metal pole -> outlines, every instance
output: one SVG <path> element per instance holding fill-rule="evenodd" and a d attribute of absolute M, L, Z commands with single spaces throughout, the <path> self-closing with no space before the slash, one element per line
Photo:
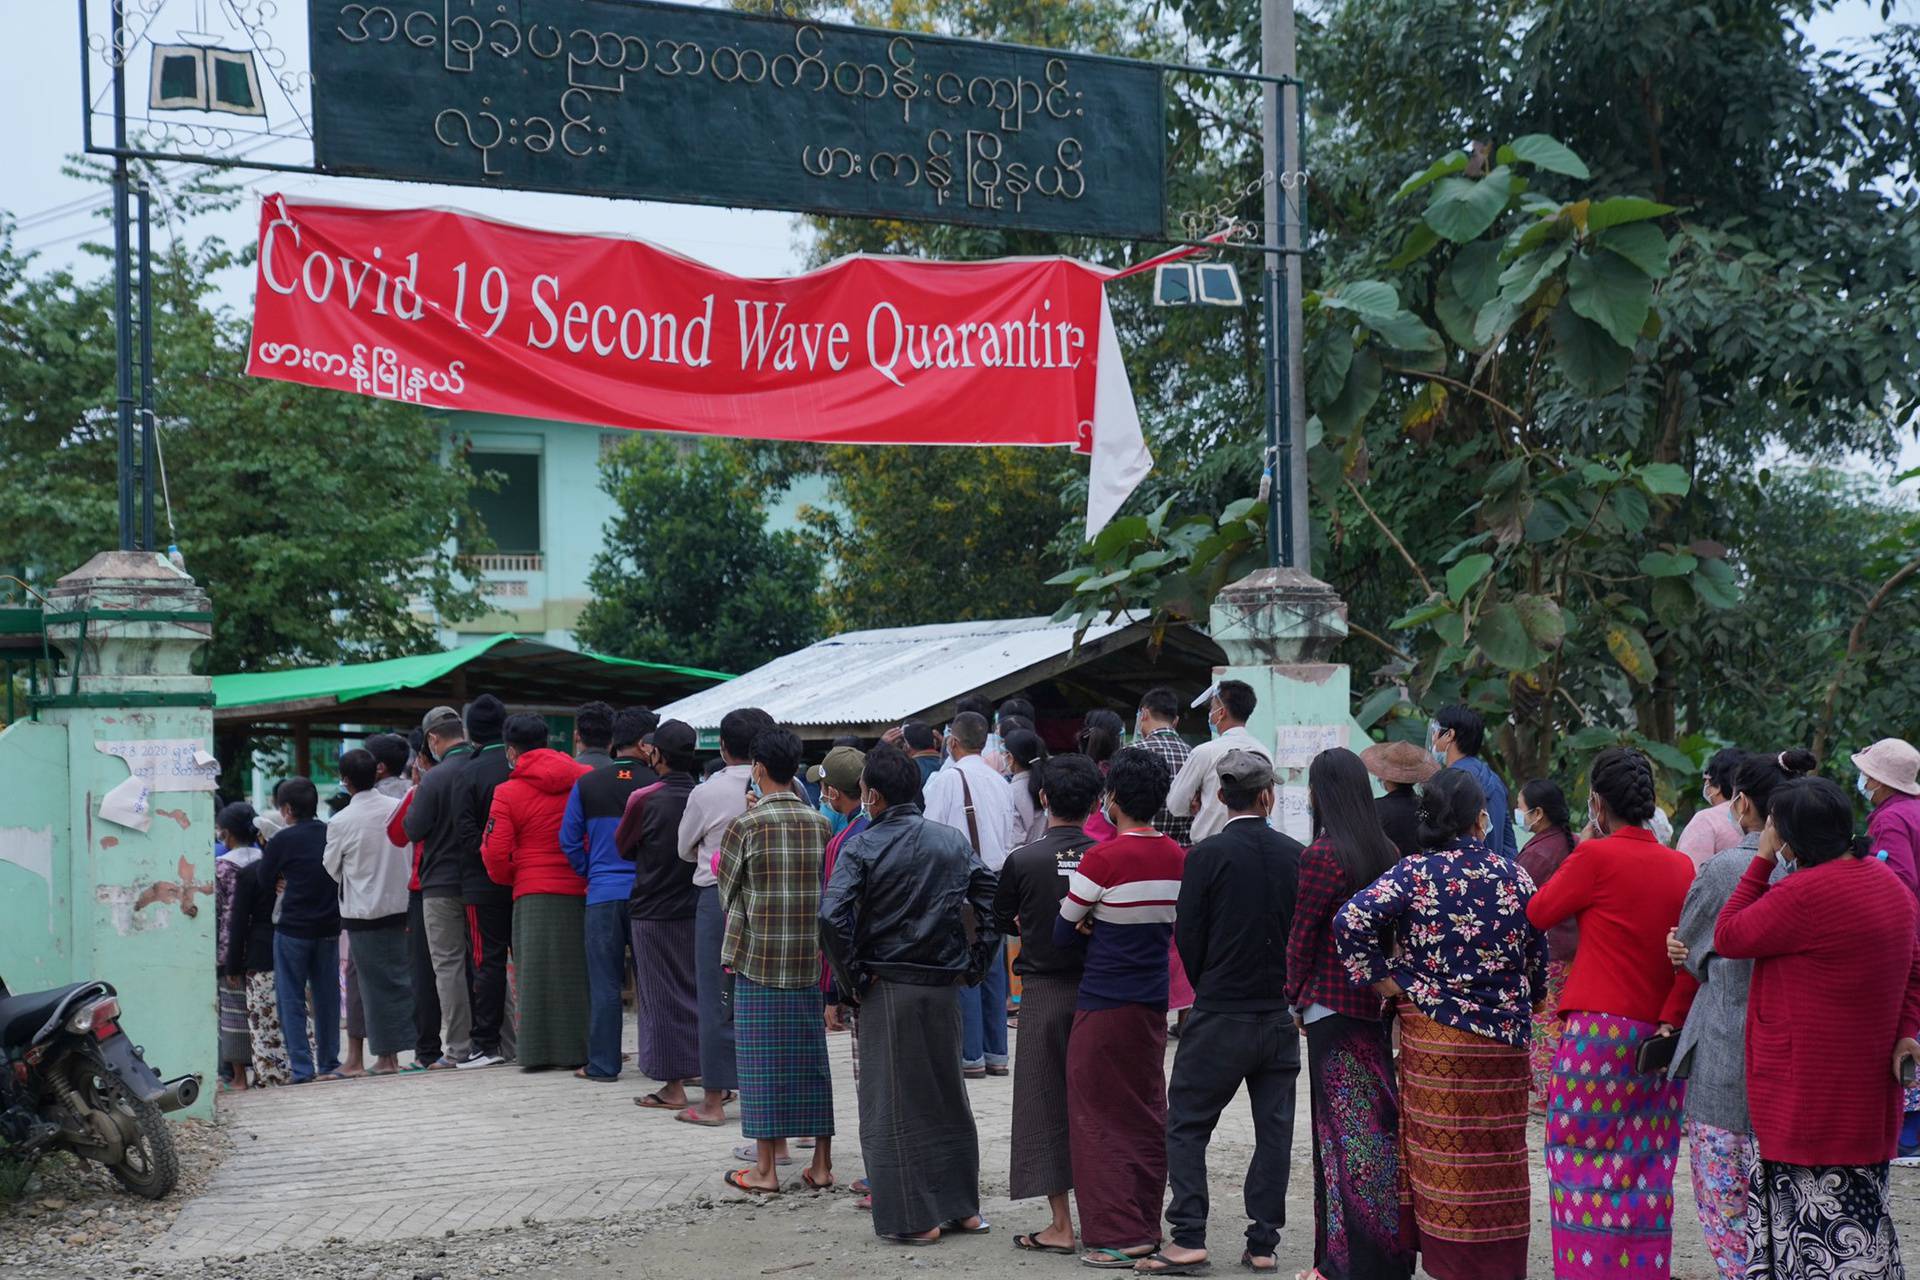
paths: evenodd
<path fill-rule="evenodd" d="M 1267 425 L 1264 470 L 1268 483 L 1268 557 L 1270 568 L 1294 564 L 1290 437 L 1286 415 L 1286 319 L 1282 305 L 1282 254 L 1267 253 L 1262 259 L 1262 334 L 1263 407 Z M 1281 245 L 1281 208 L 1279 177 L 1284 171 L 1280 86 L 1270 82 L 1263 87 L 1262 118 L 1262 163 L 1266 181 L 1263 191 L 1263 244 Z M 1262 72 L 1271 75 L 1279 62 L 1280 9 L 1290 7 L 1290 0 L 1261 0 Z"/>
<path fill-rule="evenodd" d="M 140 484 L 140 548 L 149 551 L 156 551 L 154 489 L 156 466 L 156 424 L 154 418 L 154 387 L 151 274 L 151 191 L 143 181 L 138 190 L 138 229 L 140 368 L 139 413 L 141 456 L 139 468 Z"/>
<path fill-rule="evenodd" d="M 118 451 L 119 549 L 132 549 L 135 542 L 133 490 L 134 452 L 134 398 L 132 364 L 132 311 L 130 269 L 130 177 L 125 152 L 127 144 L 124 0 L 110 0 L 111 24 L 110 57 L 112 61 L 115 146 L 122 154 L 116 155 L 113 176 L 114 285 Z"/>
<path fill-rule="evenodd" d="M 1310 569 L 1302 330 L 1302 288 L 1299 211 L 1284 208 L 1289 186 L 1297 193 L 1300 146 L 1300 101 L 1296 70 L 1295 18 L 1292 0 L 1261 0 L 1262 69 L 1267 75 L 1289 77 L 1285 87 L 1269 82 L 1264 89 L 1262 120 L 1263 165 L 1269 180 L 1264 191 L 1265 242 L 1293 251 L 1266 254 L 1263 273 L 1264 345 L 1269 468 L 1275 479 L 1269 505 L 1269 563 Z"/>

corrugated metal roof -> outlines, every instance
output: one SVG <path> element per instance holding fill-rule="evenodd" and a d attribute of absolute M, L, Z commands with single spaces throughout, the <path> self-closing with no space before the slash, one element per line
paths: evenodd
<path fill-rule="evenodd" d="M 662 719 L 680 719 L 701 731 L 715 730 L 725 712 L 741 707 L 761 707 L 779 723 L 792 726 L 894 724 L 1033 668 L 1065 659 L 1074 649 L 1074 624 L 1035 618 L 938 624 L 843 633 L 782 657 L 715 688 L 701 691 L 657 710 Z M 1080 641 L 1083 655 L 1093 657 L 1108 647 L 1104 642 L 1145 624 L 1122 621 L 1090 627 Z"/>

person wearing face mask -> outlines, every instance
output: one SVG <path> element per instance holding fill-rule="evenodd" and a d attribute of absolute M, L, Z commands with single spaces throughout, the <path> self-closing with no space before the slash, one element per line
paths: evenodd
<path fill-rule="evenodd" d="M 1462 770 L 1470 774 L 1480 787 L 1494 821 L 1486 842 L 1494 852 L 1510 858 L 1518 857 L 1518 845 L 1512 828 L 1508 822 L 1508 791 L 1503 781 L 1481 757 L 1486 735 L 1485 723 L 1480 715 L 1467 706 L 1455 705 L 1443 709 L 1436 715 L 1429 739 L 1430 749 L 1440 767 Z"/>
<path fill-rule="evenodd" d="M 1703 868 L 1716 855 L 1741 843 L 1743 834 L 1731 808 L 1734 772 L 1746 757 L 1745 752 L 1728 747 L 1715 753 L 1707 762 L 1703 772 L 1701 796 L 1708 807 L 1696 813 L 1689 821 L 1673 847 L 1688 855 L 1697 868 Z"/>
<path fill-rule="evenodd" d="M 1669 1074 L 1687 1082 L 1685 1131 L 1696 1207 L 1705 1239 L 1721 1280 L 1743 1280 L 1748 1258 L 1748 1180 L 1753 1151 L 1745 1075 L 1745 1026 L 1752 962 L 1727 958 L 1714 947 L 1716 922 L 1758 849 L 1773 794 L 1791 778 L 1812 772 L 1817 762 L 1810 752 L 1794 748 L 1781 753 L 1744 756 L 1724 779 L 1730 794 L 1730 811 L 1745 833 L 1739 844 L 1717 855 L 1701 868 L 1686 896 L 1679 923 L 1669 938 L 1669 956 L 1682 969 L 1669 1002 L 1691 998 Z M 1785 868 L 1777 868 L 1773 879 L 1785 876 Z"/>
<path fill-rule="evenodd" d="M 511 949 L 515 961 L 519 1003 L 516 1053 L 523 1072 L 553 1068 L 583 1070 L 588 1058 L 589 989 L 585 935 L 587 881 L 570 863 L 561 845 L 561 827 L 573 787 L 592 768 L 549 746 L 549 729 L 543 717 L 524 713 L 508 716 L 501 733 L 511 773 L 493 789 L 481 847 L 483 866 L 494 882 L 511 890 Z"/>
<path fill-rule="evenodd" d="M 1367 775 L 1391 764 L 1375 746 L 1358 758 L 1342 747 L 1323 751 L 1309 765 L 1307 782 L 1315 836 L 1301 855 L 1297 898 L 1287 945 L 1287 996 L 1305 1037 L 1312 1110 L 1315 1205 L 1314 1262 L 1319 1280 L 1406 1280 L 1413 1270 L 1412 1242 L 1398 1205 L 1400 1108 L 1393 1056 L 1390 1009 L 1369 983 L 1355 981 L 1341 961 L 1332 934 L 1332 920 L 1355 893 L 1370 886 L 1404 855 L 1378 816 Z M 1423 782 L 1437 771 L 1431 759 L 1410 743 L 1398 743 L 1392 755 L 1415 768 L 1424 760 Z M 1413 857 L 1418 855 L 1417 798 L 1410 789 L 1405 793 L 1416 809 Z"/>
<path fill-rule="evenodd" d="M 1185 764 L 1177 770 L 1165 806 L 1171 813 L 1192 815 L 1190 839 L 1197 843 L 1224 828 L 1228 815 L 1218 798 L 1219 783 L 1217 765 L 1229 750 L 1246 750 L 1271 760 L 1271 749 L 1256 738 L 1246 727 L 1258 703 L 1253 687 L 1239 680 L 1220 681 L 1205 697 L 1209 727 L 1216 735 L 1208 742 L 1193 748 Z"/>
<path fill-rule="evenodd" d="M 1531 836 L 1517 859 L 1534 881 L 1537 892 L 1553 878 L 1575 846 L 1566 799 L 1558 784 L 1546 779 L 1535 779 L 1524 785 L 1514 815 L 1516 824 Z M 1552 1064 L 1563 1028 L 1556 1008 L 1577 949 L 1579 925 L 1569 919 L 1549 929 L 1548 1005 L 1536 1014 L 1530 1051 L 1533 1077 L 1533 1111 L 1544 1115 Z"/>
<path fill-rule="evenodd" d="M 1415 1237 L 1424 1272 L 1438 1280 L 1520 1280 L 1527 1275 L 1531 1200 L 1527 1137 L 1529 1011 L 1545 997 L 1547 947 L 1543 933 L 1526 920 L 1534 885 L 1524 869 L 1492 850 L 1486 835 L 1494 824 L 1477 780 L 1464 770 L 1446 769 L 1423 785 L 1419 806 L 1424 853 L 1403 859 L 1342 907 L 1333 924 L 1336 945 L 1351 976 L 1397 1003 L 1400 1026 L 1401 1184 L 1411 1186 Z"/>
<path fill-rule="evenodd" d="M 1167 1090 L 1166 1141 L 1170 1199 L 1166 1214 L 1174 1242 L 1134 1269 L 1149 1275 L 1206 1261 L 1209 1208 L 1207 1150 L 1222 1111 L 1244 1085 L 1251 1104 L 1255 1145 L 1244 1177 L 1244 1205 L 1248 1220 L 1241 1262 L 1253 1270 L 1274 1270 L 1290 1172 L 1295 1096 L 1300 1064 L 1300 1040 L 1287 999 L 1287 944 L 1298 887 L 1302 845 L 1268 825 L 1277 783 L 1270 761 L 1251 752 L 1230 752 L 1218 765 L 1222 802 L 1231 816 L 1221 832 L 1187 851 L 1176 906 L 1175 940 L 1195 993 L 1193 1012 L 1181 1037 Z"/>
<path fill-rule="evenodd" d="M 870 821 L 861 803 L 860 780 L 865 761 L 865 753 L 850 745 L 835 745 L 820 764 L 808 770 L 808 780 L 820 786 L 820 810 L 834 832 L 826 845 L 822 874 L 822 887 L 829 883 L 841 849 L 868 828 Z M 856 1004 L 843 999 L 833 982 L 831 967 L 822 953 L 820 986 L 825 998 L 827 1027 L 831 1031 L 848 1030 L 853 1033 L 852 1067 L 857 1088 L 859 1071 Z M 864 1179 L 856 1180 L 855 1193 L 865 1195 Z"/>
<path fill-rule="evenodd" d="M 451 707 L 439 706 L 426 713 L 421 727 L 430 768 L 421 772 L 406 805 L 402 834 L 419 845 L 415 876 L 420 884 L 423 932 L 432 970 L 445 1056 L 429 1063 L 429 1069 L 453 1069 L 473 1057 L 469 974 L 470 932 L 462 892 L 462 852 L 465 836 L 460 798 L 464 788 L 463 774 L 471 765 L 474 749 L 467 739 L 461 715 Z"/>
<path fill-rule="evenodd" d="M 871 1185 L 874 1230 L 883 1240 L 904 1245 L 931 1245 L 947 1234 L 979 1234 L 988 1228 L 979 1215 L 979 1143 L 961 1064 L 962 1016 L 952 990 L 969 979 L 977 982 L 1000 947 L 992 906 L 996 881 L 962 832 L 922 817 L 918 768 L 901 750 L 883 742 L 865 755 L 861 787 L 872 825 L 842 848 L 818 909 L 819 936 L 843 999 L 861 1006 L 857 1031 L 864 1068 L 857 1084 L 862 1159 Z"/>
<path fill-rule="evenodd" d="M 1872 852 L 1914 893 L 1920 896 L 1920 751 L 1903 740 L 1890 738 L 1879 741 L 1850 759 L 1858 772 L 1857 787 L 1871 807 L 1867 830 Z M 1896 1163 L 1904 1167 L 1920 1167 L 1920 1085 L 1905 1091 L 1904 1118 Z"/>
<path fill-rule="evenodd" d="M 1547 1170 L 1553 1187 L 1551 1222 L 1556 1273 L 1561 1276 L 1666 1277 L 1671 1269 L 1672 1183 L 1685 1088 L 1662 1071 L 1638 1069 L 1641 1044 L 1670 1032 L 1686 1017 L 1689 987 L 1678 983 L 1665 943 L 1695 876 L 1691 859 L 1660 844 L 1647 826 L 1655 811 L 1655 777 L 1646 756 L 1627 748 L 1601 752 L 1591 768 L 1589 814 L 1600 836 L 1583 842 L 1532 900 L 1527 918 L 1543 930 L 1577 917 L 1580 944 L 1557 1006 L 1565 1022 L 1550 1089 L 1546 1139 Z M 1614 1086 L 1613 1106 L 1594 1108 L 1590 1089 L 1597 1079 Z M 1581 1261 L 1588 1258 L 1629 1261 L 1603 1270 Z M 1605 1161 L 1591 1158 L 1597 1149 L 1618 1153 Z"/>
<path fill-rule="evenodd" d="M 1768 824 L 1750 863 L 1716 922 L 1713 944 L 1724 957 L 1754 961 L 1745 1022 L 1747 1096 L 1757 1148 L 1749 1189 L 1749 1280 L 1798 1280 L 1813 1276 L 1892 1278 L 1903 1274 L 1889 1200 L 1889 1164 L 1901 1126 L 1901 1070 L 1920 1056 L 1920 960 L 1914 900 L 1867 842 L 1854 840 L 1853 807 L 1841 788 L 1824 778 L 1799 778 L 1781 785 L 1770 800 Z M 1777 860 L 1791 860 L 1793 873 L 1774 884 Z"/>
<path fill-rule="evenodd" d="M 324 869 L 327 825 L 317 819 L 318 792 L 311 780 L 298 776 L 283 780 L 275 789 L 274 801 L 285 826 L 266 843 L 255 874 L 263 885 L 285 884 L 274 912 L 273 964 L 278 1008 L 294 1084 L 316 1079 L 339 1079 L 340 1001 L 339 936 L 341 931 L 338 884 Z"/>

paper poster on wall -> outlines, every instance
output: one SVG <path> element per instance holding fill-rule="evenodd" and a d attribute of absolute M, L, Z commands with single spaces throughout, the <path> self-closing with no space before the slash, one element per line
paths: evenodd
<path fill-rule="evenodd" d="M 151 806 L 151 789 L 146 780 L 138 776 L 132 776 L 122 781 L 103 796 L 100 803 L 99 816 L 103 819 L 144 833 L 150 828 L 152 819 Z"/>
<path fill-rule="evenodd" d="M 204 749 L 198 740 L 190 738 L 104 740 L 95 743 L 97 751 L 123 758 L 133 778 L 146 782 L 148 791 L 214 791 L 218 772 L 218 761 Z"/>
<path fill-rule="evenodd" d="M 1348 745 L 1349 727 L 1341 724 L 1318 724 L 1314 725 L 1281 725 L 1276 730 L 1275 768 L 1281 770 L 1305 770 L 1315 756 L 1326 750 Z"/>

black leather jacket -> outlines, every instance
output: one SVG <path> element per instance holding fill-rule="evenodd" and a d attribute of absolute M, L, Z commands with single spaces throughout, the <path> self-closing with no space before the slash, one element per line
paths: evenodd
<path fill-rule="evenodd" d="M 1000 940 L 992 908 L 997 882 L 960 830 L 925 820 L 919 805 L 892 805 L 840 851 L 819 908 L 820 939 L 840 992 L 863 992 L 874 978 L 924 985 L 949 985 L 978 980 Z"/>

